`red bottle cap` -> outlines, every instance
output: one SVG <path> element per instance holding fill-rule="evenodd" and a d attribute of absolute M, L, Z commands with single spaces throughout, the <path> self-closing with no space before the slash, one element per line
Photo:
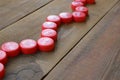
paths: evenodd
<path fill-rule="evenodd" d="M 88 8 L 83 6 L 78 6 L 80 7 L 76 7 L 75 11 L 82 12 L 86 14 L 87 16 L 88 14 Z"/>
<path fill-rule="evenodd" d="M 48 52 L 53 50 L 55 45 L 54 42 L 55 41 L 51 38 L 47 37 L 43 37 L 41 38 L 37 41 L 39 48 L 40 51 Z"/>
<path fill-rule="evenodd" d="M 13 57 L 17 56 L 20 52 L 19 46 L 18 43 L 14 42 L 7 42 L 3 44 L 2 43 L 1 49 L 6 52 L 9 57 Z"/>
<path fill-rule="evenodd" d="M 84 3 L 76 1 L 74 1 L 71 3 L 71 7 L 73 11 L 74 11 L 76 7 L 80 6 L 84 6 Z"/>
<path fill-rule="evenodd" d="M 0 51 L 0 63 L 4 64 L 5 65 L 6 64 L 8 59 L 7 60 L 7 56 L 6 52 L 5 52 L 1 50 Z"/>
<path fill-rule="evenodd" d="M 52 29 L 56 31 L 57 31 L 57 24 L 53 22 L 44 22 L 42 25 L 42 30 L 47 29 Z"/>
<path fill-rule="evenodd" d="M 72 14 L 68 12 L 63 12 L 59 14 L 60 17 L 62 22 L 64 23 L 68 23 L 72 21 Z"/>
<path fill-rule="evenodd" d="M 73 12 L 73 18 L 75 22 L 84 22 L 86 19 L 86 14 L 82 12 Z"/>
<path fill-rule="evenodd" d="M 85 0 L 73 0 L 76 1 L 81 2 L 85 4 L 86 6 L 87 1 Z"/>
<path fill-rule="evenodd" d="M 32 54 L 36 52 L 37 50 L 37 42 L 35 40 L 29 39 L 24 39 L 26 40 L 22 40 L 20 43 L 20 47 L 24 55 L 25 54 Z"/>
<path fill-rule="evenodd" d="M 5 74 L 5 69 L 3 64 L 1 62 L 0 65 L 0 80 L 2 80 Z"/>
<path fill-rule="evenodd" d="M 49 15 L 46 20 L 46 21 L 55 22 L 57 25 L 58 27 L 61 23 L 61 20 L 59 16 L 55 15 Z"/>
<path fill-rule="evenodd" d="M 57 32 L 55 30 L 49 29 L 44 29 L 46 30 L 42 30 L 41 35 L 41 37 L 49 37 L 56 41 L 57 39 Z"/>
<path fill-rule="evenodd" d="M 87 4 L 94 4 L 95 2 L 95 0 L 87 0 Z"/>

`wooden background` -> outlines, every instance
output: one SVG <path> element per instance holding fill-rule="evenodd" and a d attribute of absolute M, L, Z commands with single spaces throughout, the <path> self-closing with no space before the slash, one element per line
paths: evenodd
<path fill-rule="evenodd" d="M 120 80 L 120 25 L 120 1 L 118 0 L 96 0 L 96 4 L 92 5 L 86 5 L 89 9 L 89 16 L 86 22 L 80 23 L 75 23 L 75 22 L 68 24 L 63 24 L 59 27 L 58 34 L 58 39 L 56 45 L 55 50 L 47 53 L 38 51 L 35 55 L 24 55 L 22 54 L 14 58 L 9 60 L 8 64 L 6 66 L 6 74 L 4 80 Z M 61 12 L 73 12 L 70 8 L 70 3 L 71 5 L 72 0 L 1 0 L 0 3 L 0 45 L 5 42 L 10 41 L 14 41 L 19 42 L 24 39 L 31 38 L 36 40 L 39 39 L 41 30 L 41 26 L 42 24 L 45 20 L 48 15 L 53 14 L 58 14 Z"/>

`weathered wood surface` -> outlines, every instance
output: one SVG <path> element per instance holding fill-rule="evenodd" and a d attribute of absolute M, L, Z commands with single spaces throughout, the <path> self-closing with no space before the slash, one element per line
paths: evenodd
<path fill-rule="evenodd" d="M 0 0 L 0 31 L 3 27 L 4 28 L 9 25 L 19 20 L 25 16 L 35 11 L 46 4 L 54 0 Z"/>
<path fill-rule="evenodd" d="M 103 77 L 103 80 L 120 80 L 120 49 L 119 50 L 117 56 L 115 57 L 115 59 L 112 64 L 110 65 L 109 70 L 106 72 L 106 75 Z M 119 47 L 120 48 L 120 47 Z"/>
<path fill-rule="evenodd" d="M 120 80 L 120 34 L 119 36 L 120 32 L 120 2 L 101 20 L 94 28 L 94 29 L 89 32 L 78 44 L 60 63 L 54 68 L 44 80 Z"/>
<path fill-rule="evenodd" d="M 9 63 L 7 65 L 6 69 L 6 73 L 5 80 L 38 80 L 40 79 L 48 73 L 64 56 L 77 44 L 80 39 L 82 39 L 87 32 L 106 14 L 119 0 L 105 0 L 107 1 L 101 0 L 96 0 L 97 2 L 97 4 L 88 6 L 90 10 L 90 15 L 88 19 L 85 23 L 74 23 L 62 25 L 59 29 L 58 38 L 55 50 L 52 52 L 47 53 L 39 52 L 37 54 L 33 55 L 21 55 L 13 59 L 10 59 Z M 14 41 L 19 42 L 24 39 L 28 38 L 32 38 L 36 40 L 38 39 L 40 34 L 41 28 L 42 23 L 44 22 L 46 17 L 51 14 L 58 14 L 63 11 L 67 11 L 71 12 L 71 10 L 69 7 L 72 0 L 55 0 L 44 7 L 15 23 L 0 31 L 0 44 L 7 41 Z"/>

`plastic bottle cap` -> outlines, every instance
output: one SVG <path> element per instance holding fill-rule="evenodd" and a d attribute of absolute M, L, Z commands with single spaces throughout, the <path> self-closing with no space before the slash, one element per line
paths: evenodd
<path fill-rule="evenodd" d="M 55 15 L 49 15 L 46 20 L 51 22 L 55 22 L 57 25 L 58 27 L 61 23 L 61 20 L 59 16 Z"/>
<path fill-rule="evenodd" d="M 52 29 L 56 31 L 57 31 L 57 24 L 53 22 L 44 22 L 42 25 L 42 30 L 47 29 Z"/>
<path fill-rule="evenodd" d="M 0 63 L 4 64 L 5 65 L 6 64 L 8 59 L 7 60 L 7 56 L 6 52 L 5 52 L 1 50 L 0 51 Z"/>
<path fill-rule="evenodd" d="M 88 14 L 88 8 L 83 6 L 78 6 L 80 7 L 76 7 L 75 11 L 82 12 L 86 14 L 87 16 Z"/>
<path fill-rule="evenodd" d="M 95 4 L 95 0 L 87 0 L 87 4 Z"/>
<path fill-rule="evenodd" d="M 81 2 L 85 4 L 86 6 L 87 1 L 85 0 L 73 0 L 76 1 Z"/>
<path fill-rule="evenodd" d="M 74 11 L 76 7 L 80 6 L 84 6 L 84 3 L 76 1 L 73 1 L 71 4 L 72 11 L 73 9 Z"/>
<path fill-rule="evenodd" d="M 1 62 L 0 65 L 0 80 L 2 80 L 5 74 L 5 69 L 3 64 Z"/>
<path fill-rule="evenodd" d="M 72 21 L 72 14 L 68 12 L 63 12 L 59 14 L 60 17 L 63 23 L 68 23 Z"/>
<path fill-rule="evenodd" d="M 2 43 L 1 49 L 6 52 L 9 57 L 13 57 L 17 56 L 20 52 L 19 46 L 18 43 L 14 42 L 7 42 L 3 44 Z"/>
<path fill-rule="evenodd" d="M 44 29 L 43 31 L 42 29 L 41 36 L 42 37 L 49 37 L 53 39 L 53 40 L 57 40 L 57 32 L 55 30 L 49 29 Z"/>
<path fill-rule="evenodd" d="M 20 47 L 24 55 L 25 54 L 32 54 L 36 52 L 37 50 L 37 42 L 35 40 L 29 39 L 24 39 L 26 40 L 22 40 L 20 43 Z"/>
<path fill-rule="evenodd" d="M 73 12 L 73 18 L 75 22 L 84 22 L 86 19 L 86 14 L 82 12 Z"/>
<path fill-rule="evenodd" d="M 47 51 L 52 51 L 54 49 L 55 43 L 54 45 L 54 40 L 51 38 L 47 37 L 43 37 L 41 38 L 37 41 L 39 48 L 40 51 L 49 52 Z"/>

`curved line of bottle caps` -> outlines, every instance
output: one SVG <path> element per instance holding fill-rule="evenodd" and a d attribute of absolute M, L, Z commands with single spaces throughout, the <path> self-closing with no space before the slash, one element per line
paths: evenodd
<path fill-rule="evenodd" d="M 74 0 L 71 4 L 71 8 L 73 11 L 72 13 L 68 12 L 63 12 L 58 15 L 59 16 L 55 15 L 50 15 L 46 18 L 46 22 L 43 23 L 42 26 L 41 38 L 40 38 L 36 41 L 32 39 L 26 39 L 21 41 L 19 45 L 18 43 L 12 41 L 10 42 L 3 43 L 1 46 L 0 55 L 0 80 L 3 79 L 3 78 L 5 74 L 5 70 L 4 66 L 8 61 L 8 57 L 13 57 L 17 56 L 21 51 L 24 54 L 32 54 L 36 53 L 39 48 L 40 51 L 47 52 L 51 51 L 53 50 L 55 46 L 55 42 L 57 39 L 57 31 L 58 25 L 59 27 L 61 23 L 69 23 L 73 21 L 78 22 L 84 22 L 86 19 L 88 15 L 88 8 L 84 6 L 87 4 L 94 4 L 95 2 L 95 0 Z"/>

